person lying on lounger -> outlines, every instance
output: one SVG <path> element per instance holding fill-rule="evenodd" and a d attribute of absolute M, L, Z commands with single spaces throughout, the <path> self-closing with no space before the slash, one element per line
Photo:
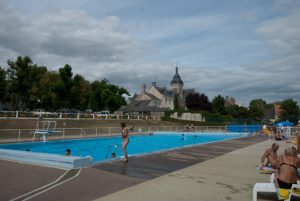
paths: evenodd
<path fill-rule="evenodd" d="M 270 166 L 270 165 L 275 169 L 277 169 L 279 167 L 279 163 L 277 162 L 279 162 L 277 152 L 279 148 L 279 145 L 277 143 L 273 143 L 270 149 L 269 147 L 264 153 L 261 158 L 261 166 Z M 267 159 L 267 163 L 265 165 L 264 163 L 265 159 Z"/>
<path fill-rule="evenodd" d="M 298 131 L 297 142 L 297 147 L 298 157 L 300 157 L 300 127 L 298 127 Z"/>

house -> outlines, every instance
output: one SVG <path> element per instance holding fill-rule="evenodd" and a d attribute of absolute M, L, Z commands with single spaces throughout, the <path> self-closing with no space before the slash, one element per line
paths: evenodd
<path fill-rule="evenodd" d="M 225 106 L 229 106 L 236 105 L 236 101 L 233 97 L 227 96 L 226 95 L 224 102 L 225 100 Z"/>
<path fill-rule="evenodd" d="M 276 121 L 279 120 L 280 116 L 282 111 L 280 102 L 275 102 L 277 103 L 274 103 L 275 119 Z"/>
<path fill-rule="evenodd" d="M 127 106 L 123 106 L 118 110 L 124 114 L 133 114 L 144 115 L 155 116 L 160 119 L 161 116 L 163 116 L 165 111 L 169 109 L 174 110 L 174 99 L 176 95 L 179 103 L 185 108 L 185 99 L 187 95 L 191 93 L 195 93 L 195 89 L 183 89 L 184 84 L 178 72 L 178 67 L 176 67 L 175 76 L 174 74 L 173 78 L 170 83 L 171 85 L 171 90 L 167 89 L 167 87 L 158 87 L 154 81 L 151 86 L 147 91 L 146 84 L 141 84 L 141 90 L 140 94 L 135 94 L 130 103 L 129 102 Z"/>

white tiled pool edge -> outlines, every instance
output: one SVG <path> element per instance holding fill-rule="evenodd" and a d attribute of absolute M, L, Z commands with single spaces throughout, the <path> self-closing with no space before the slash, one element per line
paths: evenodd
<path fill-rule="evenodd" d="M 40 153 L 31 152 L 25 151 L 10 150 L 4 149 L 0 149 L 0 159 L 4 159 L 14 161 L 27 163 L 32 164 L 42 165 L 60 168 L 70 169 L 74 169 L 84 167 L 90 164 L 92 160 L 92 158 L 88 156 L 86 157 L 67 156 L 54 154 Z"/>

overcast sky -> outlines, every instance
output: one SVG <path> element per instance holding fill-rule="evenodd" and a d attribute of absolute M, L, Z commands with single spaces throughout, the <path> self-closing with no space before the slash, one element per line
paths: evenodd
<path fill-rule="evenodd" d="M 18 56 L 29 55 L 35 63 L 47 66 L 49 70 L 56 70 L 66 64 L 71 64 L 74 74 L 81 74 L 89 81 L 107 79 L 112 83 L 125 87 L 132 93 L 139 92 L 141 84 L 146 83 L 148 88 L 153 80 L 160 86 L 170 88 L 170 82 L 175 72 L 176 62 L 185 88 L 194 88 L 198 91 L 207 95 L 211 99 L 219 94 L 234 97 L 241 104 L 247 105 L 251 99 L 261 98 L 269 102 L 292 98 L 300 104 L 300 0 L 184 0 L 81 0 L 0 0 L 0 66 L 7 68 L 6 60 L 10 59 L 14 60 Z"/>

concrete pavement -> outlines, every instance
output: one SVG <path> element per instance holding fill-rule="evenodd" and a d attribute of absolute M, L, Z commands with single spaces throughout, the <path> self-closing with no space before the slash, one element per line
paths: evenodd
<path fill-rule="evenodd" d="M 256 169 L 257 165 L 259 164 L 261 155 L 266 148 L 270 147 L 274 141 L 264 141 L 226 154 L 183 169 L 172 172 L 165 175 L 125 189 L 121 191 L 96 199 L 96 201 L 113 201 L 117 200 L 128 201 L 186 201 L 206 201 L 211 200 L 248 201 L 252 201 L 252 193 L 253 185 L 258 182 L 268 182 L 270 175 L 266 174 L 260 174 Z M 257 198 L 261 200 L 272 200 L 276 199 L 276 195 L 261 195 Z M 291 144 L 284 142 L 279 142 L 280 146 L 278 153 L 282 154 L 284 149 Z"/>

